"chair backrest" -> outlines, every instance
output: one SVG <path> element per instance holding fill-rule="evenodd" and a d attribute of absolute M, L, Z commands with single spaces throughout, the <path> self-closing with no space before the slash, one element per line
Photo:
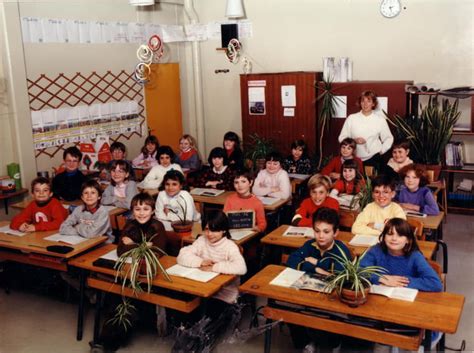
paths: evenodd
<path fill-rule="evenodd" d="M 372 166 L 364 166 L 364 171 L 366 176 L 368 177 L 372 177 L 374 173 L 374 167 Z"/>
<path fill-rule="evenodd" d="M 116 216 L 116 229 L 120 231 L 122 231 L 125 226 L 126 222 L 127 222 L 127 218 L 123 215 L 120 215 Z"/>
<path fill-rule="evenodd" d="M 350 230 L 355 221 L 356 217 L 355 213 L 350 211 L 344 211 L 339 213 L 339 217 L 340 227 L 344 228 L 346 228 L 342 230 Z"/>
<path fill-rule="evenodd" d="M 433 260 L 427 260 L 430 265 L 438 275 L 441 281 L 443 288 L 444 291 L 446 291 L 446 273 L 443 272 L 442 267 L 442 266 Z"/>
<path fill-rule="evenodd" d="M 409 223 L 413 230 L 417 239 L 420 240 L 425 240 L 423 232 L 423 223 L 419 220 L 411 218 L 407 219 L 408 224 Z"/>

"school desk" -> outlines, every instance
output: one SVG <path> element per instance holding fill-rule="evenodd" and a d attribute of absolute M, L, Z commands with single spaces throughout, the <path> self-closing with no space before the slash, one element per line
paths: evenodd
<path fill-rule="evenodd" d="M 80 299 L 78 311 L 77 334 L 77 341 L 82 339 L 84 303 L 84 291 L 86 280 L 86 272 L 90 272 L 87 278 L 87 285 L 91 288 L 97 289 L 100 297 L 106 292 L 125 295 L 125 296 L 187 313 L 189 313 L 201 305 L 205 305 L 206 299 L 214 295 L 223 287 L 236 278 L 232 275 L 220 275 L 208 282 L 204 283 L 180 277 L 171 276 L 172 282 L 167 281 L 162 274 L 158 274 L 153 281 L 153 289 L 151 293 L 144 292 L 136 295 L 129 289 L 125 289 L 122 293 L 122 287 L 121 283 L 114 283 L 116 271 L 113 269 L 97 266 L 93 264 L 99 257 L 115 249 L 116 245 L 108 244 L 73 260 L 70 265 L 80 269 Z M 100 318 L 100 304 L 102 297 L 97 299 L 96 313 L 94 327 L 94 340 L 95 342 L 99 334 Z M 176 257 L 164 256 L 159 260 L 166 269 L 176 264 Z M 103 275 L 100 279 L 94 276 L 98 274 L 110 276 L 109 282 Z"/>
<path fill-rule="evenodd" d="M 267 298 L 267 305 L 263 308 L 263 313 L 268 322 L 281 320 L 285 322 L 320 330 L 349 336 L 402 348 L 417 351 L 425 332 L 424 346 L 426 351 L 431 351 L 431 331 L 437 331 L 452 334 L 457 331 L 465 300 L 464 296 L 445 292 L 435 293 L 419 292 L 414 302 L 410 302 L 388 298 L 384 296 L 370 294 L 367 302 L 359 307 L 353 308 L 339 301 L 335 293 L 330 295 L 308 290 L 301 290 L 276 286 L 268 284 L 286 267 L 274 265 L 269 265 L 239 287 L 241 292 L 260 297 Z M 381 322 L 412 327 L 420 330 L 418 334 L 408 335 L 385 331 L 372 324 Z M 265 332 L 265 353 L 269 353 L 271 346 L 271 328 Z M 325 312 L 314 312 L 319 309 Z"/>
<path fill-rule="evenodd" d="M 117 216 L 121 215 L 128 211 L 128 209 L 115 207 L 109 211 L 109 215 L 112 229 L 118 229 L 118 223 Z M 30 199 L 28 200 L 24 200 L 20 202 L 13 204 L 12 203 L 12 207 L 19 209 L 25 209 L 32 200 Z M 69 205 L 78 207 L 84 204 L 80 201 L 82 200 L 68 201 L 61 200 L 60 202 L 64 205 L 68 206 Z"/>
<path fill-rule="evenodd" d="M 44 240 L 44 238 L 58 232 L 59 231 L 46 231 L 26 233 L 25 235 L 21 236 L 10 235 L 5 233 L 0 232 L 0 259 L 8 260 L 31 265 L 48 268 L 60 271 L 67 271 L 68 267 L 68 261 L 74 257 L 106 241 L 107 237 L 103 236 L 95 238 L 89 239 L 79 244 L 73 245 Z M 45 247 L 57 244 L 71 246 L 74 250 L 64 254 L 48 251 Z M 9 221 L 1 221 L 0 227 L 9 225 Z"/>
<path fill-rule="evenodd" d="M 282 225 L 262 238 L 261 242 L 266 245 L 292 249 L 296 249 L 302 246 L 310 238 L 282 236 L 289 226 L 290 225 Z M 349 242 L 354 236 L 351 232 L 339 231 L 338 237 L 336 239 L 343 241 L 355 255 L 361 255 L 368 248 L 363 246 L 355 246 L 349 245 Z M 437 245 L 436 242 L 424 241 L 417 241 L 419 247 L 425 258 L 430 259 L 432 258 L 436 250 Z"/>
<path fill-rule="evenodd" d="M 307 181 L 311 176 L 312 175 L 306 174 L 294 174 L 299 176 L 297 177 L 293 177 L 291 173 L 289 174 L 292 191 L 292 194 L 296 194 L 298 190 L 299 185 L 300 185 Z"/>
<path fill-rule="evenodd" d="M 192 231 L 191 235 L 182 238 L 182 246 L 188 245 L 193 243 L 199 235 L 204 236 L 204 231 L 202 228 L 201 222 L 194 222 Z M 260 234 L 260 232 L 255 230 L 253 230 L 250 234 L 241 239 L 235 240 L 235 243 L 240 246 L 244 245 L 248 242 L 253 239 L 258 235 Z"/>
<path fill-rule="evenodd" d="M 0 200 L 3 200 L 5 208 L 5 212 L 8 216 L 8 203 L 9 199 L 26 193 L 28 192 L 28 189 L 24 188 L 21 189 L 13 192 L 5 193 L 0 192 Z"/>

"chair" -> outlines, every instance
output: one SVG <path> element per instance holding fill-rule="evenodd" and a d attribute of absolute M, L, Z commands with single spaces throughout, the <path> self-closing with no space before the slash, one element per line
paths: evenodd
<path fill-rule="evenodd" d="M 344 229 L 340 230 L 346 230 L 350 231 L 354 223 L 356 218 L 356 214 L 352 211 L 343 211 L 339 212 L 339 219 L 340 227 Z"/>
<path fill-rule="evenodd" d="M 372 177 L 374 174 L 374 167 L 372 166 L 364 166 L 364 171 L 366 176 L 368 177 Z"/>
<path fill-rule="evenodd" d="M 410 225 L 414 232 L 417 239 L 418 240 L 425 240 L 425 237 L 423 233 L 423 223 L 419 220 L 411 218 L 410 218 L 406 220 Z"/>

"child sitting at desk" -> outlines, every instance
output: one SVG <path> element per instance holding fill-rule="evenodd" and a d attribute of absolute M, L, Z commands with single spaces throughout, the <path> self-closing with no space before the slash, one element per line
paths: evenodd
<path fill-rule="evenodd" d="M 201 167 L 201 161 L 196 147 L 196 143 L 195 138 L 188 134 L 184 134 L 179 141 L 179 145 L 180 151 L 175 161 L 178 164 L 184 169 L 195 170 L 199 170 Z"/>
<path fill-rule="evenodd" d="M 283 167 L 288 173 L 301 174 L 313 174 L 313 166 L 310 159 L 307 154 L 307 146 L 304 140 L 294 140 L 291 145 L 291 155 L 286 158 L 282 163 Z"/>
<path fill-rule="evenodd" d="M 397 180 L 399 179 L 399 173 L 402 168 L 411 164 L 414 162 L 409 158 L 410 146 L 409 142 L 405 140 L 401 140 L 394 143 L 392 147 L 392 157 L 388 162 L 384 170 L 383 169 L 383 174 L 389 175 Z"/>
<path fill-rule="evenodd" d="M 135 180 L 135 176 L 133 168 L 132 162 L 126 160 L 126 147 L 123 143 L 116 141 L 117 142 L 113 142 L 110 146 L 110 150 L 112 159 L 109 163 L 107 167 L 107 171 L 109 171 L 111 166 L 112 161 L 122 161 L 126 162 L 129 166 L 130 174 L 130 178 L 131 180 Z M 110 174 L 106 175 L 105 179 L 110 181 Z M 104 179 L 102 174 L 100 179 Z"/>
<path fill-rule="evenodd" d="M 359 169 L 358 170 L 359 166 L 354 160 L 350 159 L 343 162 L 341 169 L 341 178 L 335 182 L 331 191 L 330 196 L 335 198 L 342 194 L 355 195 L 361 191 L 361 189 L 365 184 L 361 173 Z"/>
<path fill-rule="evenodd" d="M 138 186 L 139 187 L 145 189 L 158 189 L 162 182 L 164 176 L 168 171 L 173 170 L 179 171 L 180 173 L 184 173 L 179 165 L 171 162 L 174 158 L 175 154 L 170 146 L 161 146 L 158 148 L 157 157 L 159 164 L 152 168 L 145 178 Z"/>
<path fill-rule="evenodd" d="M 265 159 L 266 161 L 265 168 L 259 172 L 253 186 L 253 193 L 257 196 L 265 196 L 282 199 L 289 199 L 291 196 L 291 183 L 287 172 L 281 168 L 282 156 L 277 152 L 270 152 Z"/>
<path fill-rule="evenodd" d="M 325 207 L 317 210 L 312 217 L 312 226 L 315 232 L 315 239 L 308 240 L 302 247 L 292 253 L 289 257 L 287 262 L 287 266 L 292 268 L 310 273 L 317 273 L 323 275 L 328 275 L 335 269 L 342 269 L 342 267 L 331 255 L 341 256 L 341 250 L 345 253 L 348 258 L 351 258 L 350 251 L 343 242 L 336 239 L 339 230 L 339 217 L 337 211 Z M 304 348 L 308 342 L 312 340 L 322 348 L 332 348 L 339 345 L 340 339 L 338 335 L 290 324 L 289 328 L 295 348 Z"/>
<path fill-rule="evenodd" d="M 68 147 L 63 154 L 63 158 L 65 169 L 62 173 L 58 174 L 53 178 L 52 189 L 54 197 L 68 201 L 72 201 L 80 199 L 81 195 L 81 186 L 87 179 L 79 169 L 80 163 L 82 159 L 82 154 L 77 147 Z"/>
<path fill-rule="evenodd" d="M 253 182 L 253 177 L 251 172 L 240 170 L 242 171 L 237 171 L 233 182 L 236 193 L 228 196 L 224 205 L 224 212 L 239 210 L 255 210 L 256 228 L 261 232 L 265 231 L 267 224 L 264 207 L 261 201 L 256 196 L 251 193 L 251 189 Z"/>
<path fill-rule="evenodd" d="M 439 207 L 430 189 L 426 186 L 428 183 L 428 179 L 425 170 L 419 166 L 412 164 L 400 169 L 400 175 L 404 181 L 404 185 L 398 193 L 396 197 L 396 200 L 403 209 L 422 213 L 429 215 L 435 215 L 439 214 Z"/>
<path fill-rule="evenodd" d="M 158 164 L 157 157 L 157 151 L 160 145 L 158 139 L 153 135 L 149 135 L 146 139 L 140 153 L 132 162 L 133 166 L 136 167 L 146 168 L 146 169 L 154 167 Z"/>
<path fill-rule="evenodd" d="M 155 211 L 155 215 L 157 219 L 164 223 L 166 229 L 171 231 L 171 222 L 183 220 L 196 222 L 200 220 L 200 214 L 195 208 L 194 201 L 190 193 L 182 189 L 183 185 L 185 181 L 184 176 L 181 172 L 174 170 L 169 170 L 164 176 L 162 186 L 165 190 L 160 191 L 157 197 Z"/>
<path fill-rule="evenodd" d="M 210 215 L 204 230 L 204 236 L 198 237 L 191 245 L 181 248 L 177 259 L 177 263 L 184 266 L 198 268 L 204 271 L 210 271 L 219 273 L 239 276 L 245 274 L 247 270 L 245 261 L 239 250 L 239 248 L 230 238 L 228 217 L 220 210 Z M 235 303 L 239 294 L 238 287 L 241 279 L 237 278 L 229 284 L 225 286 L 210 299 L 207 306 L 208 310 L 206 315 L 214 319 L 218 317 L 227 307 Z"/>
<path fill-rule="evenodd" d="M 357 164 L 359 168 L 358 168 L 363 174 L 364 170 L 362 160 L 355 155 L 356 147 L 356 141 L 351 138 L 344 138 L 340 144 L 340 156 L 337 156 L 330 160 L 330 161 L 320 172 L 320 174 L 329 176 L 331 179 L 336 180 L 341 177 L 341 168 L 344 161 L 349 160 L 354 160 Z"/>
<path fill-rule="evenodd" d="M 42 177 L 38 177 L 33 180 L 31 184 L 31 191 L 33 199 L 28 205 L 28 206 L 12 219 L 10 226 L 11 229 L 17 230 L 24 232 L 46 231 L 59 229 L 62 223 L 68 217 L 68 212 L 58 200 L 52 197 L 51 184 L 48 178 Z"/>
<path fill-rule="evenodd" d="M 228 161 L 228 165 L 233 169 L 243 169 L 244 165 L 243 160 L 243 154 L 242 150 L 240 146 L 240 138 L 236 133 L 232 131 L 228 131 L 223 138 L 223 147 L 226 152 Z"/>
<path fill-rule="evenodd" d="M 229 191 L 233 191 L 234 170 L 230 168 L 227 164 L 227 157 L 226 153 L 224 149 L 220 147 L 216 147 L 211 150 L 209 155 L 208 160 L 210 168 L 203 172 L 198 179 L 195 184 L 199 187 L 205 187 Z"/>
<path fill-rule="evenodd" d="M 317 173 L 316 175 L 312 176 L 308 182 L 308 186 L 310 197 L 304 200 L 301 204 L 292 220 L 292 225 L 299 226 L 311 227 L 314 213 L 320 208 L 327 207 L 339 212 L 339 204 L 337 200 L 329 196 L 329 194 L 331 187 L 331 181 L 329 177 Z"/>
<path fill-rule="evenodd" d="M 112 230 L 110 222 L 108 210 L 100 205 L 100 201 L 102 194 L 102 189 L 96 180 L 90 180 L 83 183 L 81 190 L 81 198 L 84 205 L 76 207 L 72 213 L 62 224 L 60 228 L 60 234 L 65 235 L 76 235 L 86 238 L 93 238 L 105 235 L 109 238 L 107 242 L 112 244 L 113 240 Z"/>
<path fill-rule="evenodd" d="M 112 205 L 116 207 L 129 209 L 132 199 L 138 192 L 136 184 L 134 181 L 129 180 L 130 170 L 129 164 L 122 160 L 113 160 L 110 165 L 111 183 L 105 190 L 102 196 L 101 203 L 104 205 Z"/>
<path fill-rule="evenodd" d="M 379 236 L 387 220 L 397 217 L 398 218 L 406 219 L 405 213 L 400 206 L 392 201 L 395 196 L 395 183 L 393 179 L 387 176 L 379 175 L 372 182 L 372 197 L 374 201 L 368 204 L 357 217 L 352 227 L 352 233 L 357 234 L 372 235 Z"/>

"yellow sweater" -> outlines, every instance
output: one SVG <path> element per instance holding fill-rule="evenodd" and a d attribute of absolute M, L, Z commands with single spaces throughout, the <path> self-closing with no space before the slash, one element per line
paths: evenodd
<path fill-rule="evenodd" d="M 381 225 L 382 227 L 386 220 L 393 218 L 399 218 L 406 219 L 406 215 L 401 206 L 396 203 L 392 202 L 384 208 L 378 206 L 374 201 L 366 206 L 363 210 L 357 217 L 352 227 L 352 233 L 355 234 L 380 235 L 382 229 L 378 230 L 368 226 L 366 226 L 370 223 L 375 223 Z"/>

